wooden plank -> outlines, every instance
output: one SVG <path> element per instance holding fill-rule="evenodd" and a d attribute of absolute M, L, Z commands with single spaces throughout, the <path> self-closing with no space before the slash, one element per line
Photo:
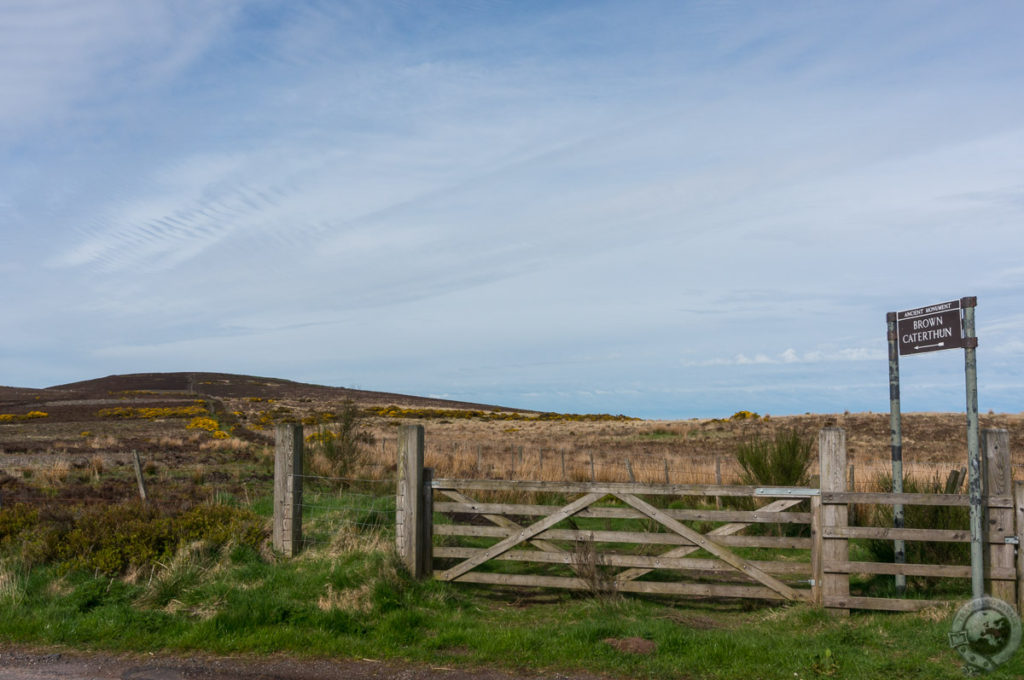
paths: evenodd
<path fill-rule="evenodd" d="M 668 569 L 684 571 L 698 571 L 712 573 L 737 573 L 735 568 L 717 559 L 679 558 L 671 558 L 660 556 L 634 555 L 607 553 L 601 555 L 601 563 L 612 567 L 634 567 L 643 568 L 649 571 L 657 569 Z M 505 561 L 573 565 L 572 553 L 564 552 L 556 553 L 533 550 L 511 550 L 494 559 L 498 561 Z M 794 562 L 756 561 L 749 562 L 769 573 L 796 576 L 810 576 L 810 567 L 808 563 Z M 434 557 L 464 559 L 474 556 L 485 549 L 445 546 L 434 547 Z"/>
<path fill-rule="evenodd" d="M 848 561 L 848 541 L 844 538 L 830 538 L 829 531 L 846 528 L 848 521 L 848 509 L 846 504 L 827 504 L 825 497 L 826 492 L 844 492 L 846 479 L 846 445 L 845 430 L 835 427 L 828 427 L 821 430 L 819 434 L 819 456 L 820 484 L 822 495 L 822 521 L 821 562 L 823 566 L 822 590 L 821 595 L 825 607 L 835 614 L 843 616 L 850 614 L 847 607 L 830 605 L 830 601 L 849 597 L 849 575 L 825 572 L 829 564 Z"/>
<path fill-rule="evenodd" d="M 509 536 L 477 556 L 469 559 L 443 572 L 442 580 L 452 580 L 476 567 L 490 559 L 494 558 L 518 544 L 524 542 L 585 508 L 604 497 L 605 493 L 590 493 L 572 502 L 543 519 Z"/>
<path fill-rule="evenodd" d="M 810 524 L 810 512 L 774 512 L 761 509 L 750 511 L 726 511 L 691 509 L 668 509 L 664 511 L 674 519 L 684 521 L 713 521 L 751 523 L 777 523 Z M 489 503 L 465 502 L 439 502 L 435 504 L 435 511 L 447 513 L 482 514 L 489 516 L 511 515 L 528 516 L 545 516 L 551 512 L 553 506 L 545 505 Z M 581 518 L 612 519 L 646 519 L 645 515 L 631 508 L 590 507 L 576 515 Z"/>
<path fill-rule="evenodd" d="M 994 569 L 1015 567 L 1015 545 L 1006 543 L 1004 539 L 1016 535 L 1014 526 L 1015 508 L 990 507 L 987 502 L 988 497 L 1013 494 L 1013 484 L 1008 430 L 1004 429 L 987 429 L 982 430 L 983 501 L 986 506 L 985 516 L 988 530 L 996 540 L 990 540 L 984 565 L 985 578 L 989 581 L 987 591 L 991 596 L 1016 605 L 1017 599 L 1017 587 L 1016 578 L 1009 580 L 999 578 L 994 575 Z"/>
<path fill-rule="evenodd" d="M 748 523 L 731 523 L 711 530 L 707 535 L 720 536 L 730 536 L 738 533 L 748 527 Z M 800 503 L 803 499 L 778 499 L 759 510 L 763 512 L 780 512 Z M 668 558 L 683 557 L 699 550 L 700 546 L 682 546 L 663 553 L 662 557 Z M 650 569 L 633 568 L 617 574 L 617 580 L 633 580 L 650 572 Z"/>
<path fill-rule="evenodd" d="M 508 529 L 517 530 L 524 528 L 519 524 L 499 514 L 482 514 L 485 518 L 498 526 Z M 541 539 L 534 538 L 529 542 L 533 545 L 543 550 L 551 552 L 567 552 L 557 545 Z M 443 490 L 443 494 L 463 504 L 471 504 L 480 505 L 467 496 L 456 491 L 450 490 Z M 434 503 L 435 510 L 441 511 L 440 506 L 450 505 L 445 503 Z"/>
<path fill-rule="evenodd" d="M 795 600 L 800 598 L 789 586 L 763 571 L 724 547 L 716 543 L 707 537 L 673 519 L 660 510 L 631 494 L 622 493 L 614 495 L 638 510 L 639 510 L 669 529 L 699 545 L 705 550 L 733 566 L 745 574 L 782 595 L 787 599 Z"/>
<path fill-rule="evenodd" d="M 826 569 L 829 573 L 853 573 L 899 575 L 953 578 L 971 578 L 971 566 L 965 565 L 902 564 L 854 561 L 830 564 Z M 1013 578 L 1015 570 L 1003 567 L 994 572 L 997 578 Z"/>
<path fill-rule="evenodd" d="M 508 480 L 473 480 L 439 479 L 433 482 L 434 489 L 450 489 L 527 492 L 583 493 L 600 493 L 604 494 L 627 493 L 642 495 L 702 496 L 779 497 L 790 498 L 797 497 L 804 498 L 818 495 L 818 489 L 803 487 L 770 487 L 715 485 L 672 485 L 637 483 L 551 482 Z"/>
<path fill-rule="evenodd" d="M 948 530 L 895 528 L 891 527 L 825 527 L 822 532 L 825 539 L 849 539 L 853 538 L 864 539 L 894 540 L 899 539 L 911 541 L 960 542 L 969 543 L 971 538 L 969 530 Z"/>
<path fill-rule="evenodd" d="M 844 597 L 834 596 L 825 598 L 825 607 L 847 609 L 859 609 L 904 612 L 911 612 L 934 607 L 947 607 L 958 603 L 940 600 L 904 599 L 848 596 Z"/>
<path fill-rule="evenodd" d="M 548 529 L 539 535 L 542 539 L 567 541 L 590 540 L 599 543 L 627 543 L 649 545 L 680 545 L 691 546 L 696 545 L 684 537 L 671 533 L 663 533 Z M 802 537 L 748 536 L 724 535 L 714 539 L 722 545 L 737 547 L 751 547 L 781 549 L 811 549 L 811 539 Z M 497 527 L 448 524 L 434 524 L 434 535 L 441 535 L 502 538 L 512 535 L 514 531 Z"/>
<path fill-rule="evenodd" d="M 619 592 L 667 595 L 679 595 L 730 598 L 750 598 L 776 600 L 784 599 L 782 595 L 769 588 L 757 586 L 672 582 L 628 581 L 615 581 L 612 586 Z M 587 590 L 590 586 L 585 580 L 577 577 L 567 577 L 477 572 L 469 572 L 457 578 L 454 582 L 529 587 L 542 587 L 578 590 Z M 805 589 L 794 590 L 796 601 L 810 601 L 810 591 Z M 435 577 L 442 579 L 442 572 L 435 572 Z"/>
<path fill-rule="evenodd" d="M 891 505 L 892 504 L 942 506 L 969 507 L 969 496 L 960 494 L 928 494 L 865 492 L 831 492 L 822 490 L 821 496 L 823 504 L 846 504 L 850 503 Z M 1003 496 L 993 496 L 990 500 L 990 507 L 1013 507 L 1013 499 L 1008 495 Z"/>

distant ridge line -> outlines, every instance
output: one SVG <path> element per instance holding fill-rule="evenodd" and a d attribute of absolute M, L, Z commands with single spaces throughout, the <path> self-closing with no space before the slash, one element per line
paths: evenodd
<path fill-rule="evenodd" d="M 196 393 L 219 397 L 237 397 L 256 396 L 268 398 L 305 396 L 338 399 L 351 399 L 361 405 L 391 405 L 530 413 L 534 410 L 395 393 L 313 384 L 272 377 L 210 372 L 155 372 L 151 373 L 117 374 L 48 387 L 36 392 L 59 392 L 79 398 L 87 396 L 105 396 L 111 393 L 141 390 L 187 392 L 193 386 Z"/>

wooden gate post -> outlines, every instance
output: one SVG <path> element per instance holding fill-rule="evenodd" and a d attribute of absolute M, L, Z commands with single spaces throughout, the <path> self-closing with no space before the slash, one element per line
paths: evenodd
<path fill-rule="evenodd" d="M 1020 536 L 1024 533 L 1024 481 L 1015 481 L 1014 486 L 1014 505 L 1016 534 L 1019 540 Z M 1024 546 L 1018 546 L 1016 562 L 1017 590 L 1018 601 L 1017 603 L 1018 613 L 1024 612 Z"/>
<path fill-rule="evenodd" d="M 424 427 L 420 425 L 405 425 L 400 427 L 398 439 L 398 469 L 396 533 L 397 548 L 404 564 L 414 579 L 424 578 L 425 548 L 423 521 L 424 453 Z"/>
<path fill-rule="evenodd" d="M 823 566 L 822 509 L 821 498 L 819 494 L 810 498 L 811 514 L 811 539 L 812 543 L 811 552 L 811 585 L 812 601 L 815 606 L 823 607 L 823 589 L 824 573 Z"/>
<path fill-rule="evenodd" d="M 301 424 L 279 424 L 276 428 L 274 495 L 273 547 L 289 556 L 294 556 L 300 551 L 302 540 L 302 489 L 303 428 Z"/>
<path fill-rule="evenodd" d="M 419 541 L 421 546 L 420 555 L 420 578 L 430 579 L 433 574 L 433 496 L 432 481 L 434 472 L 432 468 L 424 468 L 421 490 L 420 517 L 419 525 L 420 529 Z"/>
<path fill-rule="evenodd" d="M 1009 432 L 1005 429 L 984 429 L 981 434 L 982 462 L 983 466 L 982 485 L 982 494 L 985 511 L 984 534 L 988 543 L 985 576 L 989 582 L 987 590 L 990 595 L 1013 605 L 1017 604 L 1016 582 L 1012 580 L 991 580 L 991 569 L 1000 567 L 1015 568 L 1015 545 L 1003 542 L 1003 538 L 1017 536 L 1014 527 L 1014 509 L 989 505 L 991 497 L 1010 497 L 1014 493 L 1009 445 Z"/>
<path fill-rule="evenodd" d="M 849 597 L 849 573 L 830 573 L 830 566 L 848 562 L 848 538 L 828 538 L 829 528 L 846 528 L 848 521 L 848 508 L 846 502 L 836 503 L 823 497 L 821 515 L 822 530 L 821 555 L 822 586 L 821 593 L 825 607 L 831 613 L 839 615 L 849 615 L 849 609 L 843 606 L 835 606 L 835 600 L 845 603 Z M 819 470 L 821 494 L 846 491 L 846 443 L 845 430 L 837 427 L 826 427 L 819 432 Z"/>

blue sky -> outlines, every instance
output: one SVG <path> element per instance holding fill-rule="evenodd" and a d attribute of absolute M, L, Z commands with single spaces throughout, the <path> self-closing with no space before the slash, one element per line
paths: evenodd
<path fill-rule="evenodd" d="M 1024 6 L 1019 3 L 577 2 L 90 1 L 25 0 L 0 3 L 0 280 L 3 284 L 0 384 L 38 387 L 116 373 L 159 371 L 224 371 L 549 410 L 623 413 L 660 418 L 722 416 L 743 408 L 775 414 L 888 409 L 885 313 L 975 294 L 981 410 L 1024 411 L 1024 115 Z M 953 351 L 902 358 L 904 411 L 964 409 L 963 352 Z"/>

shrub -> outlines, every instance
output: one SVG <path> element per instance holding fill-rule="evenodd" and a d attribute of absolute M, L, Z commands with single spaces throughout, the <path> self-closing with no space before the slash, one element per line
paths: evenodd
<path fill-rule="evenodd" d="M 352 400 L 347 400 L 335 415 L 335 422 L 334 426 L 320 425 L 317 431 L 308 437 L 306 441 L 310 444 L 310 460 L 318 461 L 316 468 L 326 476 L 345 477 L 356 469 L 365 456 L 362 446 L 375 444 L 375 438 L 365 427 L 365 420 L 358 406 Z"/>
<path fill-rule="evenodd" d="M 40 411 L 31 411 L 26 414 L 0 414 L 0 422 L 12 422 L 29 420 L 48 417 L 48 413 Z"/>
<path fill-rule="evenodd" d="M 131 504 L 66 511 L 41 518 L 29 511 L 14 508 L 0 512 L 0 528 L 12 536 L 21 535 L 21 557 L 26 564 L 54 563 L 64 570 L 81 569 L 112 576 L 121 574 L 132 568 L 141 568 L 167 562 L 182 545 L 202 541 L 216 549 L 231 543 L 257 548 L 265 538 L 264 522 L 251 511 L 220 505 L 200 505 L 176 516 L 164 514 L 155 509 L 137 504 Z"/>
<path fill-rule="evenodd" d="M 812 461 L 812 443 L 794 430 L 784 430 L 775 434 L 774 438 L 770 440 L 760 437 L 756 437 L 738 446 L 736 452 L 737 460 L 742 468 L 741 479 L 745 484 L 763 486 L 805 486 L 808 482 L 808 470 Z"/>
<path fill-rule="evenodd" d="M 12 506 L 0 509 L 0 543 L 10 540 L 16 541 L 22 532 L 35 528 L 38 523 L 39 515 L 37 510 L 26 504 L 19 503 Z"/>
<path fill-rule="evenodd" d="M 192 419 L 186 427 L 186 429 L 197 429 L 209 432 L 214 432 L 218 430 L 219 426 L 216 420 L 209 417 L 197 417 Z"/>
<path fill-rule="evenodd" d="M 208 412 L 206 404 L 203 400 L 196 400 L 194 404 L 189 406 L 169 407 L 117 407 L 101 409 L 96 414 L 102 418 L 147 419 L 152 420 L 164 418 L 182 418 L 198 416 Z"/>

